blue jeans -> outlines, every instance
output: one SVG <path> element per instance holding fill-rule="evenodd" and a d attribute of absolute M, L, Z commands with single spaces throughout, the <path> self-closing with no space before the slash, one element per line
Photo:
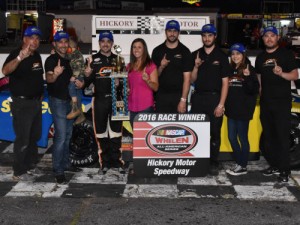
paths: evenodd
<path fill-rule="evenodd" d="M 234 156 L 237 163 L 239 165 L 243 167 L 246 167 L 248 162 L 248 158 L 250 147 L 248 139 L 248 134 L 249 122 L 248 120 L 244 121 L 240 120 L 236 120 L 228 118 L 228 136 L 231 146 L 233 150 Z"/>
<path fill-rule="evenodd" d="M 140 113 L 153 113 L 154 111 L 154 110 L 152 106 L 148 108 L 147 108 L 144 110 L 137 112 L 130 111 L 130 123 L 133 130 L 133 122 L 136 115 Z"/>
<path fill-rule="evenodd" d="M 69 91 L 69 95 L 72 97 L 77 97 L 77 103 L 78 107 L 82 107 L 81 106 L 82 90 L 77 88 L 76 87 L 76 86 L 74 82 L 70 82 L 68 86 Z M 77 79 L 81 81 L 82 81 L 84 80 L 80 77 L 81 78 L 75 78 Z"/>
<path fill-rule="evenodd" d="M 53 118 L 55 134 L 54 135 L 52 153 L 52 158 L 53 170 L 56 175 L 61 175 L 65 173 L 63 172 L 71 166 L 69 155 L 69 145 L 72 134 L 73 124 L 73 120 L 67 120 L 66 117 L 69 112 L 70 112 L 71 108 L 70 101 L 68 100 L 63 100 L 53 97 L 49 97 L 49 104 Z"/>

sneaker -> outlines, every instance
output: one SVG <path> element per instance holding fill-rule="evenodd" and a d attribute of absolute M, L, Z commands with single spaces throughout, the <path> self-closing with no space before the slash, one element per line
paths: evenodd
<path fill-rule="evenodd" d="M 14 175 L 13 175 L 12 179 L 15 181 L 33 181 L 34 177 L 26 173 L 18 176 Z"/>
<path fill-rule="evenodd" d="M 61 184 L 66 184 L 67 182 L 67 181 L 64 174 L 60 175 L 55 176 L 56 183 Z"/>
<path fill-rule="evenodd" d="M 83 169 L 73 166 L 71 166 L 64 171 L 69 172 L 81 172 L 82 170 Z"/>
<path fill-rule="evenodd" d="M 33 168 L 35 169 L 31 169 L 27 171 L 27 174 L 37 176 L 45 174 L 39 169 L 37 168 Z"/>
<path fill-rule="evenodd" d="M 247 174 L 247 168 L 244 168 L 239 165 L 237 165 L 234 170 L 226 170 L 226 174 L 227 173 L 231 175 L 236 176 Z"/>
<path fill-rule="evenodd" d="M 104 167 L 102 170 L 101 167 L 98 171 L 98 174 L 101 175 L 105 175 L 109 169 L 108 167 Z"/>
<path fill-rule="evenodd" d="M 283 171 L 285 172 L 280 172 L 280 173 L 277 179 L 279 183 L 284 183 L 288 182 L 289 178 L 290 172 L 289 172 Z"/>
<path fill-rule="evenodd" d="M 125 174 L 126 172 L 124 168 L 123 167 L 119 167 L 118 170 L 119 173 L 121 174 Z"/>
<path fill-rule="evenodd" d="M 262 174 L 265 176 L 270 176 L 275 175 L 273 174 L 279 175 L 279 169 L 278 169 L 274 167 L 270 167 L 266 169 L 267 170 L 262 171 Z"/>

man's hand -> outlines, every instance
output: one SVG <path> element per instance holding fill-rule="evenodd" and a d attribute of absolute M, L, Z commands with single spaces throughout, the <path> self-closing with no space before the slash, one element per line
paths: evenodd
<path fill-rule="evenodd" d="M 22 49 L 19 54 L 20 59 L 22 60 L 28 57 L 31 53 L 30 49 L 30 45 L 28 45 L 28 46 Z"/>
<path fill-rule="evenodd" d="M 61 75 L 64 69 L 64 67 L 60 65 L 60 60 L 59 58 L 57 66 L 54 68 L 54 75 L 57 77 Z"/>
<path fill-rule="evenodd" d="M 283 76 L 282 75 L 283 72 L 281 67 L 277 65 L 277 63 L 275 60 L 275 67 L 273 69 L 273 73 L 279 76 Z"/>
<path fill-rule="evenodd" d="M 195 61 L 195 67 L 198 68 L 201 66 L 204 61 L 199 57 L 199 52 L 198 50 L 197 55 Z"/>
<path fill-rule="evenodd" d="M 170 61 L 171 60 L 167 60 L 166 55 L 167 54 L 165 54 L 162 60 L 161 61 L 160 67 L 161 66 L 163 68 L 167 67 Z"/>
<path fill-rule="evenodd" d="M 180 102 L 178 104 L 177 109 L 178 113 L 186 113 L 186 103 L 187 105 L 186 99 L 181 98 Z"/>
<path fill-rule="evenodd" d="M 84 81 L 81 81 L 77 79 L 75 79 L 75 82 L 74 82 L 77 89 L 82 89 L 84 86 Z"/>

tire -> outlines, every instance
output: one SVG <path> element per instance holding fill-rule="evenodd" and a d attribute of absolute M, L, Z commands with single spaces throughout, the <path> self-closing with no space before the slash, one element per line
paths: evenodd
<path fill-rule="evenodd" d="M 86 120 L 80 124 L 76 125 L 73 126 L 73 130 L 72 137 L 70 143 L 70 159 L 73 166 L 80 167 L 87 166 L 95 163 L 98 162 L 98 147 L 94 134 L 93 126 L 91 121 L 87 120 Z"/>
<path fill-rule="evenodd" d="M 299 168 L 300 166 L 300 119 L 298 115 L 293 113 L 291 121 L 290 140 L 290 146 L 289 150 L 290 156 L 290 167 L 293 168 Z M 266 159 L 268 162 L 267 155 L 266 153 L 265 155 L 265 146 L 269 144 L 264 141 L 263 132 L 260 139 L 260 149 L 261 153 Z"/>

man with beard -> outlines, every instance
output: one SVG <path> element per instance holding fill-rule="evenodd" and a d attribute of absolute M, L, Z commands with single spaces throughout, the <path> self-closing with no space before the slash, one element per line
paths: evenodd
<path fill-rule="evenodd" d="M 38 160 L 38 155 L 37 142 L 40 138 L 42 126 L 42 104 L 41 100 L 43 95 L 43 70 L 41 57 L 37 50 L 40 44 L 40 39 L 41 33 L 38 27 L 32 27 L 27 28 L 24 33 L 23 42 L 22 46 L 12 51 L 7 58 L 3 66 L 2 71 L 4 75 L 10 77 L 9 87 L 12 95 L 11 110 L 13 118 L 13 126 L 16 137 L 15 139 L 14 146 L 13 180 L 17 181 L 22 180 L 29 180 L 33 177 L 28 175 L 35 173 L 40 170 L 33 170 Z"/>
<path fill-rule="evenodd" d="M 110 31 L 102 31 L 99 35 L 99 43 L 100 51 L 88 59 L 88 65 L 85 71 L 85 80 L 87 85 L 94 83 L 94 96 L 92 101 L 93 113 L 93 118 L 95 134 L 99 147 L 99 161 L 100 165 L 99 174 L 103 175 L 110 169 L 116 170 L 123 174 L 125 173 L 121 159 L 121 150 L 120 152 L 122 135 L 122 121 L 111 121 L 112 111 L 112 102 L 111 79 L 104 77 L 110 76 L 114 69 L 117 57 L 117 55 L 113 54 L 111 50 L 114 42 L 113 35 Z"/>
<path fill-rule="evenodd" d="M 192 63 L 191 54 L 188 48 L 181 43 L 178 39 L 180 31 L 180 26 L 177 20 L 172 20 L 167 22 L 165 32 L 167 38 L 165 42 L 154 49 L 152 55 L 152 59 L 156 65 L 158 69 L 159 81 L 159 88 L 156 95 L 156 112 L 161 113 L 186 113 L 187 109 L 187 99 L 190 86 L 190 79 L 192 67 Z"/>
<path fill-rule="evenodd" d="M 220 50 L 215 44 L 217 33 L 216 29 L 213 24 L 207 24 L 202 27 L 201 33 L 202 37 L 203 47 L 192 53 L 192 56 L 194 60 L 194 66 L 191 77 L 191 81 L 195 83 L 195 91 L 192 96 L 191 101 L 192 106 L 190 111 L 193 113 L 203 113 L 208 115 L 210 119 L 210 134 L 211 138 L 210 143 L 210 175 L 217 175 L 219 166 L 218 159 L 221 137 L 220 132 L 222 124 L 223 116 L 225 110 L 224 105 L 228 91 L 228 77 L 231 71 L 227 55 Z"/>
<path fill-rule="evenodd" d="M 69 145 L 72 134 L 73 124 L 73 120 L 68 120 L 67 115 L 71 110 L 70 102 L 71 98 L 69 94 L 68 86 L 73 73 L 69 61 L 66 56 L 69 45 L 69 34 L 63 31 L 57 31 L 54 36 L 53 46 L 55 49 L 55 54 L 51 54 L 45 61 L 45 67 L 47 86 L 49 97 L 49 104 L 53 119 L 55 132 L 53 141 L 52 154 L 52 161 L 56 182 L 60 184 L 66 182 L 64 171 L 77 172 L 82 171 L 79 168 L 71 166 L 69 155 Z M 77 88 L 82 88 L 84 83 L 76 79 L 75 84 Z"/>
<path fill-rule="evenodd" d="M 268 176 L 279 173 L 278 182 L 288 182 L 288 178 L 290 174 L 289 159 L 289 139 L 290 131 L 291 109 L 291 83 L 290 81 L 298 79 L 298 73 L 296 60 L 292 52 L 284 48 L 279 47 L 278 42 L 279 41 L 278 30 L 273 26 L 269 26 L 264 29 L 263 36 L 263 41 L 266 48 L 262 53 L 257 56 L 255 64 L 256 69 L 261 86 L 260 111 L 261 109 L 260 116 L 263 130 L 265 158 L 269 162 L 270 167 L 263 171 L 263 175 Z"/>

